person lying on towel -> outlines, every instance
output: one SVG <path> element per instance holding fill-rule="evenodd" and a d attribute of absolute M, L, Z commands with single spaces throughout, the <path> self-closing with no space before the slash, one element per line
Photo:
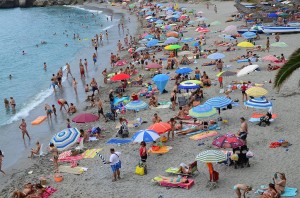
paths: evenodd
<path fill-rule="evenodd" d="M 179 107 L 179 111 L 178 114 L 173 118 L 178 119 L 185 120 L 192 119 L 190 118 L 192 117 L 188 116 L 188 112 L 184 109 L 181 107 Z"/>
<path fill-rule="evenodd" d="M 181 177 L 180 174 L 177 178 L 175 177 L 176 178 L 169 177 L 159 176 L 161 177 L 163 182 L 166 182 L 176 184 L 183 183 L 187 183 L 189 182 L 187 178 L 188 177 Z"/>

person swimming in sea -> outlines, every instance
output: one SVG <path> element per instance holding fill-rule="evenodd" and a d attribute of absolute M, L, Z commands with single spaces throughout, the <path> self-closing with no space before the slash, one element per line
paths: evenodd
<path fill-rule="evenodd" d="M 9 79 L 11 80 L 12 79 L 12 75 L 10 73 L 9 75 Z"/>
<path fill-rule="evenodd" d="M 25 55 L 27 53 L 24 51 L 22 51 L 22 55 Z"/>

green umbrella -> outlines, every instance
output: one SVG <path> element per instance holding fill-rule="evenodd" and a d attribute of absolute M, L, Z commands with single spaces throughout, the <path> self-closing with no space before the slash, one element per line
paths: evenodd
<path fill-rule="evenodd" d="M 219 21 L 215 21 L 210 24 L 212 26 L 216 26 L 221 25 L 221 22 Z"/>
<path fill-rule="evenodd" d="M 169 45 L 164 48 L 166 50 L 174 50 L 179 49 L 183 46 L 177 45 Z"/>
<path fill-rule="evenodd" d="M 129 8 L 131 8 L 131 9 L 135 7 L 135 3 L 131 4 L 130 3 Z"/>
<path fill-rule="evenodd" d="M 271 46 L 274 47 L 288 47 L 288 45 L 286 43 L 282 42 L 274 42 L 276 43 L 272 43 Z"/>

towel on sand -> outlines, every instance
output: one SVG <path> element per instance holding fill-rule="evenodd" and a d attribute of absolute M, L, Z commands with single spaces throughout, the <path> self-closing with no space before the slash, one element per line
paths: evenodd
<path fill-rule="evenodd" d="M 164 154 L 168 152 L 173 148 L 169 146 L 163 146 L 159 148 L 160 149 L 155 151 L 150 148 L 148 151 L 149 153 L 160 154 Z"/>
<path fill-rule="evenodd" d="M 295 197 L 297 194 L 297 188 L 285 187 L 285 190 L 284 191 L 281 195 L 281 197 Z M 259 192 L 265 192 L 263 191 L 265 190 L 259 189 L 254 193 L 259 194 Z"/>
<path fill-rule="evenodd" d="M 99 152 L 103 149 L 101 148 L 97 149 L 89 149 L 85 151 L 82 155 L 83 158 L 94 158 L 96 156 L 97 152 Z"/>
<path fill-rule="evenodd" d="M 86 168 L 77 166 L 78 167 L 71 168 L 70 166 L 66 166 L 60 165 L 59 168 L 59 172 L 68 173 L 80 175 L 81 174 L 86 170 L 87 170 Z"/>
<path fill-rule="evenodd" d="M 64 152 L 59 155 L 58 162 L 66 162 L 77 161 L 83 159 L 82 155 L 71 156 L 71 150 Z"/>
<path fill-rule="evenodd" d="M 42 198 L 48 198 L 54 193 L 58 190 L 50 186 L 48 186 L 45 190 L 43 194 L 42 193 Z"/>
<path fill-rule="evenodd" d="M 130 139 L 126 139 L 116 138 L 112 138 L 105 143 L 107 144 L 127 144 L 133 141 Z"/>
<path fill-rule="evenodd" d="M 154 108 L 160 109 L 169 108 L 170 108 L 170 107 L 172 103 L 169 101 L 165 101 L 163 102 L 159 102 L 157 103 L 161 104 Z"/>

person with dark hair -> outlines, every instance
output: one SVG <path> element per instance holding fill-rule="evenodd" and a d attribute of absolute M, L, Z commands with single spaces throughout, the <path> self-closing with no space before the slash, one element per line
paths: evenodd
<path fill-rule="evenodd" d="M 49 152 L 51 152 L 53 156 L 53 161 L 55 169 L 55 172 L 58 172 L 58 156 L 59 158 L 58 150 L 53 143 L 50 143 L 49 148 Z"/>
<path fill-rule="evenodd" d="M 140 146 L 139 152 L 141 159 L 142 162 L 145 163 L 147 159 L 147 150 L 145 141 L 142 141 L 140 144 L 141 148 Z"/>
<path fill-rule="evenodd" d="M 4 156 L 1 150 L 0 151 L 0 172 L 2 172 L 4 176 L 5 175 L 7 174 L 2 170 L 2 163 Z"/>
<path fill-rule="evenodd" d="M 113 182 L 117 180 L 118 179 L 116 178 L 121 179 L 120 174 L 121 163 L 120 158 L 121 153 L 119 152 L 115 152 L 115 150 L 116 149 L 112 148 L 110 150 L 111 155 L 109 161 L 106 163 L 110 164 L 113 174 L 113 180 L 112 180 Z"/>
<path fill-rule="evenodd" d="M 271 183 L 269 183 L 268 188 L 267 187 L 266 191 L 264 191 L 260 198 L 277 198 L 278 193 L 275 188 L 275 185 Z"/>
<path fill-rule="evenodd" d="M 245 143 L 246 145 L 246 140 L 248 133 L 248 126 L 246 121 L 244 117 L 241 117 L 240 119 L 241 125 L 239 130 L 238 133 L 239 138 L 243 140 Z"/>
<path fill-rule="evenodd" d="M 174 118 L 169 118 L 171 119 L 167 122 L 171 125 L 171 129 L 172 130 L 168 131 L 168 141 L 169 139 L 170 133 L 172 133 L 172 140 L 174 140 L 174 132 L 176 129 L 176 123 L 177 123 Z"/>

